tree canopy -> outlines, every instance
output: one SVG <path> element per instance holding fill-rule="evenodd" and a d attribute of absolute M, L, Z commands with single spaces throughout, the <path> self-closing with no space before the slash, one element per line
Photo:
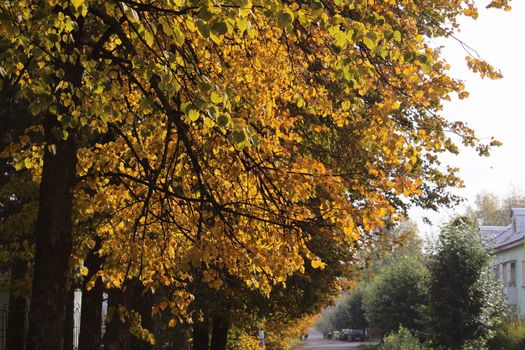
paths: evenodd
<path fill-rule="evenodd" d="M 28 170 L 39 185 L 39 207 L 35 222 L 35 266 L 29 328 L 30 347 L 58 348 L 50 339 L 60 338 L 61 326 L 47 321 L 48 313 L 57 313 L 57 324 L 63 319 L 63 302 L 72 265 L 91 278 L 85 283 L 88 291 L 99 279 L 107 289 L 128 290 L 125 285 L 134 281 L 149 293 L 168 288 L 152 310 L 171 313 L 169 325 L 188 322 L 198 313 L 193 308 L 196 285 L 217 289 L 229 283 L 232 275 L 247 288 L 268 295 L 275 285 L 285 285 L 289 277 L 307 268 L 322 269 L 326 263 L 309 244 L 316 234 L 357 253 L 391 216 L 412 204 L 432 209 L 453 204 L 458 200 L 451 189 L 461 185 L 456 169 L 440 164 L 439 154 L 459 151 L 450 134 L 459 135 L 462 142 L 485 156 L 497 142 L 482 143 L 467 125 L 441 116 L 443 100 L 468 95 L 462 82 L 449 76 L 447 64 L 428 39 L 452 34 L 460 15 L 477 18 L 477 6 L 472 0 L 396 1 L 324 1 L 290 2 L 253 0 L 108 1 L 86 0 L 0 1 L 0 72 L 7 86 L 5 119 L 13 123 L 20 116 L 11 109 L 14 102 L 33 116 L 23 135 L 11 139 L 1 153 L 16 170 Z M 501 74 L 479 58 L 467 56 L 467 65 L 483 77 L 500 78 Z M 90 252 L 104 259 L 99 269 L 90 272 L 82 262 Z M 490 1 L 489 7 L 509 8 L 506 0 Z M 119 310 L 123 319 L 140 320 L 133 312 Z M 136 326 L 135 333 L 154 341 L 142 328 Z"/>

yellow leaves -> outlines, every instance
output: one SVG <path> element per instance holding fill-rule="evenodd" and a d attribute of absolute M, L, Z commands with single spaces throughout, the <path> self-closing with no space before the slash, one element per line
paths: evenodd
<path fill-rule="evenodd" d="M 204 282 L 214 289 L 228 289 L 215 266 L 245 282 L 248 287 L 266 292 L 309 264 L 316 270 L 327 266 L 305 243 L 314 233 L 302 231 L 305 224 L 323 223 L 322 236 L 331 237 L 338 248 L 348 249 L 348 242 L 366 242 L 369 232 L 384 224 L 383 220 L 394 212 L 392 194 L 415 199 L 423 182 L 435 187 L 458 183 L 452 174 L 441 174 L 425 157 L 450 148 L 439 133 L 450 126 L 439 114 L 442 99 L 457 92 L 460 99 L 467 97 L 463 86 L 446 75 L 447 66 L 425 43 L 421 35 L 433 35 L 412 13 L 428 12 L 436 21 L 464 10 L 461 4 L 446 0 L 436 11 L 424 2 L 405 1 L 406 12 L 399 14 L 380 2 L 368 2 L 366 7 L 356 6 L 349 12 L 346 4 L 336 2 L 330 12 L 319 2 L 260 8 L 247 0 L 232 8 L 207 0 L 200 9 L 175 16 L 122 6 L 128 21 L 121 28 L 132 44 L 113 34 L 103 47 L 117 59 L 93 59 L 89 50 L 80 54 L 86 84 L 77 93 L 66 79 L 60 79 L 60 100 L 68 109 L 66 117 L 83 126 L 75 129 L 84 141 L 96 135 L 111 135 L 108 140 L 79 150 L 79 176 L 85 178 L 75 192 L 77 224 L 92 218 L 101 218 L 95 230 L 102 243 L 99 253 L 107 260 L 98 277 L 108 287 L 122 288 L 125 278 L 137 278 L 151 290 L 160 285 L 179 291 L 192 282 L 194 268 L 202 265 Z M 46 82 L 55 80 L 54 57 L 34 57 L 34 68 L 23 74 L 24 59 L 41 51 L 32 49 L 18 55 L 4 54 L 14 73 L 24 76 L 20 86 L 24 95 L 54 96 Z M 45 41 L 54 52 L 76 25 L 64 17 L 48 28 L 46 22 L 26 23 L 43 27 Z M 15 166 L 38 173 L 43 146 L 34 151 L 29 147 L 10 147 Z M 175 294 L 172 299 L 160 302 L 154 311 L 184 314 L 192 298 L 187 294 Z M 96 43 L 103 25 L 95 15 L 85 32 L 87 41 Z M 469 67 L 483 76 L 497 76 L 498 72 L 482 61 L 469 60 Z M 3 35 L 12 47 L 25 47 L 24 34 Z M 122 12 L 110 1 L 100 7 L 119 22 Z M 157 78 L 170 108 L 165 109 L 151 84 Z M 162 2 L 164 8 L 180 12 L 184 2 Z M 73 0 L 73 6 L 85 8 L 86 0 Z M 167 325 L 174 327 L 181 319 L 174 316 Z M 137 326 L 134 331 L 141 337 L 150 337 Z M 492 1 L 491 6 L 506 6 L 505 1 Z M 118 131 L 108 133 L 108 125 L 117 125 Z M 477 15 L 473 7 L 464 11 L 469 16 Z M 133 63 L 123 70 L 121 61 Z M 95 279 L 89 280 L 86 287 L 93 288 Z M 3 34 L 11 30 L 0 23 Z M 427 109 L 432 117 L 418 111 Z M 118 172 L 124 176 L 106 176 Z"/>
<path fill-rule="evenodd" d="M 469 97 L 469 93 L 466 91 L 461 91 L 460 93 L 459 91 L 458 98 L 461 100 L 465 99 Z"/>
<path fill-rule="evenodd" d="M 493 0 L 485 7 L 490 8 L 501 8 L 505 10 L 505 11 L 509 11 L 512 9 L 510 5 L 509 6 L 510 0 Z"/>
<path fill-rule="evenodd" d="M 71 3 L 77 8 L 79 8 L 84 4 L 85 0 L 71 0 Z"/>
<path fill-rule="evenodd" d="M 465 59 L 469 68 L 475 73 L 479 73 L 482 79 L 483 78 L 487 77 L 494 80 L 503 78 L 503 76 L 499 70 L 497 70 L 485 61 L 468 55 Z"/>
<path fill-rule="evenodd" d="M 223 100 L 223 96 L 220 94 L 214 91 L 212 92 L 211 93 L 210 98 L 213 103 L 218 104 L 222 102 Z"/>
<path fill-rule="evenodd" d="M 312 260 L 311 263 L 312 268 L 317 269 L 324 269 L 326 266 L 327 265 L 323 262 L 319 260 Z"/>

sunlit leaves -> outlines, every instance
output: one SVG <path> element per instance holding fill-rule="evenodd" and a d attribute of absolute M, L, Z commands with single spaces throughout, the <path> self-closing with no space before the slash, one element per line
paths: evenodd
<path fill-rule="evenodd" d="M 442 167 L 436 155 L 459 150 L 446 131 L 459 135 L 464 143 L 486 154 L 491 145 L 480 145 L 472 130 L 463 124 L 450 123 L 440 115 L 443 100 L 454 94 L 467 97 L 464 85 L 448 76 L 448 67 L 426 41 L 433 36 L 442 35 L 429 20 L 444 25 L 469 8 L 470 1 L 415 2 L 375 1 L 293 2 L 289 3 L 236 0 L 232 2 L 91 2 L 78 1 L 60 2 L 68 11 L 43 7 L 37 17 L 23 0 L 1 11 L 0 30 L 8 48 L 1 53 L 2 75 L 18 82 L 17 99 L 27 100 L 36 124 L 46 112 L 58 118 L 57 141 L 76 131 L 81 139 L 78 170 L 81 180 L 76 188 L 77 224 L 94 223 L 88 235 L 95 235 L 103 242 L 99 254 L 105 258 L 104 268 L 95 275 L 108 287 L 121 288 L 126 278 L 137 278 L 151 291 L 163 285 L 180 291 L 158 309 L 183 315 L 192 301 L 188 288 L 195 270 L 201 269 L 204 282 L 214 289 L 227 288 L 227 276 L 233 276 L 250 288 L 268 293 L 272 286 L 285 283 L 289 276 L 308 267 L 321 270 L 326 264 L 307 247 L 312 238 L 304 227 L 315 226 L 341 248 L 366 246 L 370 232 L 377 232 L 387 218 L 410 203 L 428 207 L 453 202 L 446 188 L 461 185 L 456 169 Z M 50 146 L 21 140 L 8 150 L 17 168 L 30 168 L 37 178 L 42 151 Z M 484 61 L 468 58 L 469 67 L 483 76 L 496 77 L 500 74 Z M 77 85 L 71 84 L 70 66 L 79 62 L 83 70 Z M 81 49 L 71 46 L 82 28 Z M 88 239 L 77 244 L 80 261 Z"/>

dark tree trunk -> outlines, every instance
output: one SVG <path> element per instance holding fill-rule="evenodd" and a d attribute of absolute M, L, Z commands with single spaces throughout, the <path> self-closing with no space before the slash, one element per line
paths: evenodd
<path fill-rule="evenodd" d="M 119 306 L 124 306 L 128 310 L 133 310 L 141 314 L 143 327 L 151 331 L 153 322 L 151 316 L 152 295 L 141 293 L 143 289 L 141 283 L 137 280 L 126 281 L 126 286 L 122 291 L 118 290 L 112 290 L 109 294 L 109 306 L 115 309 Z M 111 322 L 107 325 L 106 332 L 103 341 L 105 350 L 126 350 L 124 349 L 143 350 L 152 349 L 151 345 L 133 336 L 129 331 L 129 324 L 120 321 L 118 314 L 115 310 Z"/>
<path fill-rule="evenodd" d="M 74 310 L 75 306 L 74 297 L 74 286 L 71 284 L 67 294 L 66 301 L 66 307 L 64 327 L 64 344 L 63 346 L 64 350 L 73 350 L 74 316 Z"/>
<path fill-rule="evenodd" d="M 153 321 L 151 311 L 153 304 L 153 296 L 151 292 L 147 291 L 143 293 L 143 287 L 141 283 L 137 280 L 133 280 L 131 283 L 134 290 L 133 293 L 132 308 L 140 314 L 142 322 L 142 327 L 153 333 Z M 143 350 L 148 350 L 153 349 L 152 345 L 132 335 L 131 343 L 132 345 L 132 349 Z"/>
<path fill-rule="evenodd" d="M 206 319 L 202 322 L 194 321 L 193 328 L 193 350 L 209 350 L 209 325 Z"/>
<path fill-rule="evenodd" d="M 6 334 L 6 350 L 24 350 L 26 345 L 25 343 L 27 311 L 27 299 L 19 289 L 23 282 L 28 270 L 28 262 L 21 259 L 15 258 L 11 271 L 9 302 L 8 316 Z"/>
<path fill-rule="evenodd" d="M 112 312 L 111 320 L 106 323 L 106 330 L 103 338 L 104 350 L 126 350 L 130 342 L 130 334 L 126 324 L 122 323 L 118 314 L 117 309 L 120 304 L 120 301 L 125 293 L 126 292 L 114 289 L 108 290 L 108 314 Z"/>
<path fill-rule="evenodd" d="M 63 348 L 65 309 L 69 271 L 69 262 L 72 245 L 72 227 L 71 223 L 73 191 L 76 175 L 76 166 L 77 162 L 75 134 L 70 130 L 68 140 L 55 140 L 52 131 L 54 127 L 60 127 L 59 123 L 52 117 L 47 117 L 44 126 L 45 139 L 48 145 L 56 144 L 56 154 L 51 153 L 49 147 L 45 147 L 43 168 L 39 194 L 39 206 L 35 233 L 36 245 L 34 275 L 32 286 L 32 294 L 29 317 L 28 342 L 27 346 L 28 350 L 59 350 Z"/>
<path fill-rule="evenodd" d="M 99 278 L 97 280 L 94 286 L 90 291 L 86 290 L 85 285 L 82 289 L 82 298 L 81 325 L 79 339 L 79 350 L 99 350 L 101 345 L 102 306 L 104 287 Z M 96 253 L 99 248 L 99 244 L 97 244 L 94 249 L 86 258 L 83 265 L 90 271 L 85 281 L 89 281 L 94 274 L 100 269 L 103 259 Z"/>
<path fill-rule="evenodd" d="M 211 344 L 211 350 L 226 350 L 227 343 L 228 329 L 229 327 L 227 322 L 223 318 L 219 317 L 215 317 L 213 321 L 212 333 Z"/>
<path fill-rule="evenodd" d="M 171 337 L 170 335 L 171 342 L 171 346 L 166 350 L 191 350 L 189 340 L 190 336 L 188 330 L 184 330 L 180 329 L 182 330 L 176 331 Z"/>

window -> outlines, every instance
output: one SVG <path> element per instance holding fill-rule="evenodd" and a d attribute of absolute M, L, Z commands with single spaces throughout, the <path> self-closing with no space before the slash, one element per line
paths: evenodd
<path fill-rule="evenodd" d="M 509 261 L 499 265 L 498 273 L 500 282 L 501 282 L 504 287 L 516 287 L 516 261 Z M 524 263 L 523 261 L 522 264 Z"/>
<path fill-rule="evenodd" d="M 510 262 L 510 271 L 509 282 L 508 287 L 516 287 L 516 263 L 517 262 L 514 261 Z"/>
<path fill-rule="evenodd" d="M 502 277 L 501 281 L 503 286 L 506 287 L 508 286 L 508 272 L 507 263 L 503 263 L 501 264 L 502 270 Z"/>
<path fill-rule="evenodd" d="M 525 261 L 522 261 L 521 272 L 521 283 L 522 287 L 525 287 Z"/>

